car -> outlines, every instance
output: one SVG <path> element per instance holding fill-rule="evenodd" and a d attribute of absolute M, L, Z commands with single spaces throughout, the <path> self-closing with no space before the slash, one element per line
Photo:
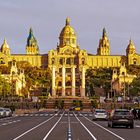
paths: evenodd
<path fill-rule="evenodd" d="M 109 116 L 108 123 L 108 127 L 112 127 L 112 128 L 116 126 L 124 126 L 132 128 L 134 128 L 134 120 L 133 116 L 129 110 L 125 109 L 115 109 L 113 110 L 112 110 Z"/>
<path fill-rule="evenodd" d="M 54 111 L 54 113 L 58 113 L 59 109 L 57 108 L 55 108 Z"/>
<path fill-rule="evenodd" d="M 74 110 L 76 111 L 80 111 L 81 109 L 81 107 L 75 107 Z"/>
<path fill-rule="evenodd" d="M 71 106 L 69 109 L 69 111 L 74 111 L 76 107 L 77 106 Z"/>
<path fill-rule="evenodd" d="M 10 108 L 4 108 L 6 112 L 6 117 L 11 117 L 12 116 L 12 112 Z"/>
<path fill-rule="evenodd" d="M 95 111 L 93 113 L 93 119 L 91 120 L 108 120 L 108 112 L 104 109 L 95 109 Z"/>
<path fill-rule="evenodd" d="M 0 118 L 6 117 L 6 112 L 4 108 L 0 107 Z"/>

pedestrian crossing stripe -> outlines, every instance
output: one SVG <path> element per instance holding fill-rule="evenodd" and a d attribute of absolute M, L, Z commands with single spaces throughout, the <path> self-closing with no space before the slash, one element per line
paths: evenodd
<path fill-rule="evenodd" d="M 16 113 L 15 117 L 19 116 L 22 117 L 39 117 L 50 116 L 54 116 L 52 115 L 58 116 L 58 115 L 62 116 L 62 114 L 57 114 L 59 113 L 55 114 L 50 114 L 46 113 L 48 114 L 45 113 L 43 114 L 23 114 L 17 115 Z M 92 114 L 82 114 L 85 116 L 92 117 Z M 76 114 L 76 116 L 82 116 L 81 112 L 80 114 Z M 73 114 L 69 114 L 69 116 L 75 116 Z M 64 116 L 68 116 L 68 114 L 64 114 Z"/>

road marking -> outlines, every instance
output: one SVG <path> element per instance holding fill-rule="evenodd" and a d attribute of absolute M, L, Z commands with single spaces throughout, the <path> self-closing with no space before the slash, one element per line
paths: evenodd
<path fill-rule="evenodd" d="M 111 131 L 96 123 L 92 121 L 83 115 L 83 117 L 94 124 L 103 129 L 110 133 L 118 138 L 122 140 L 126 140 L 123 138 Z"/>
<path fill-rule="evenodd" d="M 20 138 L 28 133 L 33 130 L 44 124 L 49 121 L 53 118 L 55 117 L 53 115 L 52 117 L 48 119 L 45 121 L 44 121 L 36 126 L 28 130 L 17 137 L 12 140 L 16 140 Z"/>
<path fill-rule="evenodd" d="M 68 137 L 67 135 L 67 140 L 72 140 L 71 127 L 70 123 L 71 124 L 69 113 L 68 111 L 68 135 L 67 133 Z"/>
<path fill-rule="evenodd" d="M 94 115 L 90 114 L 88 115 L 91 117 Z"/>
<path fill-rule="evenodd" d="M 16 121 L 12 121 L 5 123 L 1 124 L 0 126 L 4 126 L 14 123 L 21 121 L 22 120 L 14 120 Z"/>
<path fill-rule="evenodd" d="M 83 126 L 93 139 L 94 140 L 98 140 L 96 138 L 88 129 L 79 119 L 75 114 L 74 114 L 76 118 L 82 126 Z"/>
<path fill-rule="evenodd" d="M 64 114 L 64 112 L 59 119 L 50 130 L 43 139 L 44 140 L 48 139 L 47 138 L 56 126 L 60 121 Z"/>

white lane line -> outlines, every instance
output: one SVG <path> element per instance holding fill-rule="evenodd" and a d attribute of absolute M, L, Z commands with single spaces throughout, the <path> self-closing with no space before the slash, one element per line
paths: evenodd
<path fill-rule="evenodd" d="M 98 140 L 96 138 L 88 129 L 79 119 L 75 114 L 74 112 L 74 114 L 76 118 L 82 126 L 83 126 L 93 139 L 94 140 Z"/>
<path fill-rule="evenodd" d="M 48 119 L 45 121 L 44 121 L 36 126 L 28 130 L 17 137 L 12 140 L 16 140 L 20 138 L 28 133 L 33 130 L 44 124 L 49 121 L 53 118 L 55 117 L 53 115 L 52 117 Z"/>
<path fill-rule="evenodd" d="M 47 139 L 49 135 L 53 130 L 59 122 L 63 116 L 65 114 L 63 113 L 59 119 L 50 130 L 43 139 L 44 140 L 46 140 Z"/>
<path fill-rule="evenodd" d="M 71 127 L 70 123 L 71 124 L 69 113 L 68 111 L 68 135 L 67 133 L 68 137 L 67 135 L 67 140 L 72 140 Z"/>
<path fill-rule="evenodd" d="M 110 133 L 118 138 L 122 140 L 126 140 L 123 138 L 111 131 L 96 123 L 92 121 L 83 115 L 83 117 L 94 124 L 103 129 Z"/>

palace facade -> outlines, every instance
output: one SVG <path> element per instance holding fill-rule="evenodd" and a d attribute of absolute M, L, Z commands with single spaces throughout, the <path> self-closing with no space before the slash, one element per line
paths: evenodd
<path fill-rule="evenodd" d="M 136 54 L 136 50 L 131 38 L 126 49 L 126 54 L 124 55 L 111 55 L 110 52 L 110 44 L 105 28 L 103 30 L 102 36 L 99 42 L 99 45 L 97 49 L 97 53 L 96 55 L 89 53 L 85 50 L 80 49 L 80 46 L 77 45 L 77 37 L 74 29 L 71 27 L 69 18 L 67 18 L 66 21 L 65 25 L 62 30 L 59 37 L 59 42 L 57 45 L 55 50 L 50 50 L 48 53 L 44 54 L 40 54 L 39 51 L 39 47 L 36 39 L 33 33 L 32 29 L 30 29 L 28 39 L 27 37 L 26 54 L 11 54 L 9 44 L 8 46 L 7 42 L 5 38 L 4 42 L 1 47 L 0 56 L 0 64 L 2 65 L 6 65 L 13 60 L 20 61 L 25 61 L 29 62 L 32 66 L 36 66 L 38 67 L 45 68 L 49 67 L 52 71 L 52 91 L 51 96 L 54 97 L 62 96 L 63 97 L 69 96 L 76 97 L 76 96 L 81 97 L 85 97 L 85 81 L 86 83 L 85 75 L 86 69 L 91 68 L 107 68 L 112 67 L 119 68 L 124 65 L 129 65 L 133 64 L 136 65 L 140 65 L 140 54 Z"/>

